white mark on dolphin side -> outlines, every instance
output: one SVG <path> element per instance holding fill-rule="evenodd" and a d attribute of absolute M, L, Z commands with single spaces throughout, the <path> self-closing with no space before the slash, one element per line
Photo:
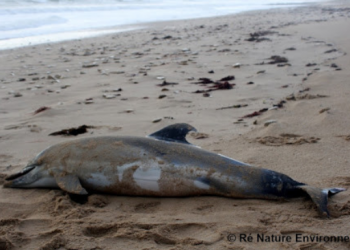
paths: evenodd
<path fill-rule="evenodd" d="M 129 169 L 130 168 L 134 166 L 140 166 L 142 165 L 141 161 L 135 161 L 137 162 L 128 163 L 123 165 L 119 167 L 118 168 L 118 175 L 117 173 L 119 181 L 120 182 L 121 182 L 123 177 L 124 171 Z"/>
<path fill-rule="evenodd" d="M 149 168 L 145 169 L 139 168 L 134 172 L 133 177 L 135 182 L 140 188 L 152 191 L 154 191 L 158 192 L 159 190 L 159 186 L 158 181 L 160 180 L 161 174 L 161 170 L 158 168 Z"/>
<path fill-rule="evenodd" d="M 194 184 L 197 188 L 204 189 L 208 190 L 210 187 L 211 186 L 207 184 L 197 180 L 196 181 L 195 179 Z"/>

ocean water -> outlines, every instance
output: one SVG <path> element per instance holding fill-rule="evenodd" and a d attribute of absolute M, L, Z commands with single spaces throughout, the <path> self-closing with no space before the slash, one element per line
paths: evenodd
<path fill-rule="evenodd" d="M 0 49 L 4 49 L 49 42 L 53 42 L 72 39 L 76 39 L 127 30 L 142 27 L 142 23 L 158 21 L 174 20 L 216 16 L 252 10 L 280 7 L 286 7 L 317 2 L 313 0 L 218 0 L 0 0 Z M 127 25 L 133 25 L 128 28 Z"/>

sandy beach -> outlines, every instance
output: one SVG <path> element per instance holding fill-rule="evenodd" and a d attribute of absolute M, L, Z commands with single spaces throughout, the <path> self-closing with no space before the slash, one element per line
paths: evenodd
<path fill-rule="evenodd" d="M 318 187 L 350 187 L 349 153 L 350 133 L 350 81 L 350 1 L 334 1 L 316 5 L 293 8 L 256 11 L 221 17 L 145 24 L 143 29 L 79 40 L 39 45 L 0 51 L 0 186 L 6 176 L 22 169 L 34 156 L 47 147 L 69 139 L 105 135 L 121 135 L 146 136 L 170 124 L 189 123 L 199 131 L 187 137 L 188 141 L 205 149 L 257 166 L 281 172 L 298 181 Z M 310 199 L 305 198 L 277 201 L 250 199 L 235 199 L 207 196 L 180 198 L 163 198 L 116 196 L 101 194 L 92 194 L 86 204 L 74 203 L 62 190 L 36 189 L 13 189 L 0 187 L 0 249 L 82 249 L 87 250 L 110 249 L 316 249 L 349 249 L 350 242 L 313 241 L 310 236 L 350 236 L 350 203 L 349 190 L 330 198 L 328 206 L 331 218 L 321 218 Z M 86 133 L 75 136 L 48 136 L 54 132 L 83 125 L 89 126 Z M 254 239 L 250 243 L 240 239 L 240 235 L 251 235 Z M 262 234 L 269 237 L 279 236 L 274 240 L 257 241 Z M 283 237 L 291 236 L 291 242 L 282 241 Z M 297 235 L 306 236 L 301 240 L 296 239 Z M 210 80 L 219 84 L 204 84 Z M 237 236 L 234 242 L 230 235 Z"/>

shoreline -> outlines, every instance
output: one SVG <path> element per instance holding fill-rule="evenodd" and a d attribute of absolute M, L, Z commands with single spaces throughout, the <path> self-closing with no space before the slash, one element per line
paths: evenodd
<path fill-rule="evenodd" d="M 83 125 L 94 126 L 77 138 L 107 135 L 122 135 L 145 136 L 173 123 L 190 123 L 201 133 L 187 136 L 188 141 L 205 149 L 254 165 L 281 172 L 298 181 L 317 187 L 350 187 L 349 155 L 349 95 L 350 36 L 346 34 L 350 23 L 350 2 L 336 2 L 316 6 L 251 12 L 219 17 L 155 23 L 144 29 L 85 39 L 32 46 L 0 51 L 0 137 L 0 186 L 4 181 L 5 176 L 20 170 L 32 158 L 46 147 L 75 137 L 47 136 L 54 132 Z M 86 204 L 73 203 L 62 190 L 32 189 L 7 189 L 0 187 L 0 248 L 11 249 L 110 249 L 121 248 L 144 249 L 199 249 L 264 248 L 292 249 L 313 248 L 348 249 L 348 243 L 330 242 L 231 242 L 227 237 L 232 234 L 294 236 L 298 233 L 303 235 L 340 236 L 348 235 L 350 207 L 349 190 L 329 199 L 331 218 L 326 220 L 319 217 L 311 201 L 306 198 L 277 201 L 215 197 L 163 198 L 116 196 L 93 193 Z M 200 77 L 220 81 L 222 89 L 217 89 L 215 84 L 201 84 Z"/>
<path fill-rule="evenodd" d="M 68 42 L 76 40 L 86 39 L 100 37 L 114 33 L 126 32 L 151 27 L 155 25 L 164 25 L 165 23 L 178 22 L 185 22 L 193 20 L 209 19 L 213 18 L 217 18 L 234 15 L 238 15 L 246 13 L 251 13 L 263 11 L 283 9 L 290 9 L 307 7 L 321 5 L 327 3 L 327 1 L 316 2 L 310 3 L 300 3 L 295 5 L 295 6 L 272 4 L 266 6 L 272 6 L 260 9 L 241 11 L 236 13 L 226 14 L 216 16 L 198 17 L 188 18 L 184 19 L 168 20 L 163 20 L 139 23 L 141 22 L 120 25 L 81 30 L 51 34 L 40 35 L 28 37 L 22 37 L 0 40 L 0 51 L 4 50 L 28 47 L 48 44 L 55 43 Z M 76 33 L 80 34 L 77 37 Z"/>
<path fill-rule="evenodd" d="M 108 28 L 101 29 L 81 30 L 81 31 L 58 33 L 56 34 L 40 35 L 32 37 L 16 38 L 10 39 L 0 40 L 0 51 L 21 48 L 56 43 L 67 42 L 89 38 L 100 37 L 113 33 L 126 32 L 133 30 L 140 29 L 137 25 L 126 25 L 120 26 L 114 28 L 106 29 Z M 77 37 L 76 33 L 81 34 Z"/>

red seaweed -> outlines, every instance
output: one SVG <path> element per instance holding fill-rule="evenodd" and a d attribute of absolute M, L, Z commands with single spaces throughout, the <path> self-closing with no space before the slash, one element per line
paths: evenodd
<path fill-rule="evenodd" d="M 42 107 L 41 107 L 34 112 L 34 116 L 35 115 L 39 113 L 47 110 L 51 108 L 49 107 L 44 106 Z"/>
<path fill-rule="evenodd" d="M 66 129 L 49 134 L 49 136 L 55 136 L 59 135 L 68 136 L 78 136 L 76 135 L 87 133 L 89 128 L 94 128 L 94 126 L 80 125 L 82 126 L 80 126 L 76 128 L 72 128 Z"/>

